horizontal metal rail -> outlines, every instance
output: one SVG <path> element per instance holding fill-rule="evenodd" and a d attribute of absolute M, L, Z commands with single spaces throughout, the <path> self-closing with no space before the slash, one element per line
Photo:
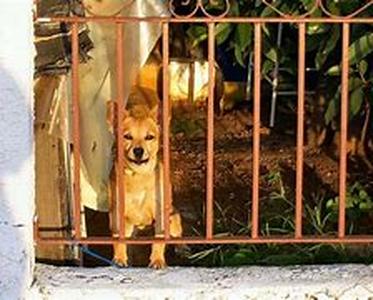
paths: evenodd
<path fill-rule="evenodd" d="M 152 239 L 139 237 L 135 239 L 114 239 L 110 237 L 92 237 L 81 239 L 48 238 L 37 239 L 35 242 L 45 244 L 93 244 L 110 245 L 115 243 L 122 242 L 131 245 L 139 245 L 150 244 L 156 242 L 163 242 L 167 244 L 316 244 L 320 243 L 325 244 L 373 244 L 373 236 L 369 235 L 357 235 L 355 236 L 350 236 L 342 238 L 335 237 L 305 236 L 301 238 L 297 238 L 286 236 L 277 236 L 267 237 L 249 238 L 245 236 L 225 237 L 223 238 L 216 236 L 210 239 L 193 237 L 180 239 L 178 238 L 169 239 L 157 238 Z"/>
<path fill-rule="evenodd" d="M 351 18 L 340 17 L 330 18 L 332 17 L 324 18 L 303 18 L 293 17 L 289 18 L 279 17 L 266 18 L 254 17 L 233 17 L 217 18 L 197 17 L 190 18 L 182 17 L 177 18 L 163 17 L 124 17 L 120 16 L 114 17 L 97 16 L 77 17 L 39 17 L 34 20 L 37 22 L 55 22 L 78 23 L 96 22 L 103 23 L 134 23 L 138 22 L 161 23 L 239 23 L 258 23 L 262 24 L 267 23 L 332 23 L 336 24 L 349 23 L 373 23 L 373 18 L 363 18 L 359 17 Z"/>

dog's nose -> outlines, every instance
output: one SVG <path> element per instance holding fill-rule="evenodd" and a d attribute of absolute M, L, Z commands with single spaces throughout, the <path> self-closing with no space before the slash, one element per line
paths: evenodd
<path fill-rule="evenodd" d="M 144 149 L 141 147 L 135 147 L 133 150 L 134 155 L 136 159 L 140 160 L 143 156 L 144 152 Z"/>

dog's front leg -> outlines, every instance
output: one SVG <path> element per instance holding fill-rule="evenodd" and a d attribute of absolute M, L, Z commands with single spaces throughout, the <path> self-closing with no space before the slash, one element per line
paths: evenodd
<path fill-rule="evenodd" d="M 161 242 L 157 242 L 159 243 L 153 243 L 152 246 L 152 251 L 151 253 L 149 267 L 154 267 L 152 268 L 158 269 L 167 267 L 167 265 L 165 259 L 165 243 Z M 182 231 L 181 218 L 179 213 L 175 213 L 170 216 L 170 235 L 173 237 L 181 237 L 182 233 Z M 155 237 L 163 237 L 163 235 L 159 235 Z"/>
<path fill-rule="evenodd" d="M 116 242 L 118 243 L 114 243 L 113 247 L 114 253 L 113 262 L 120 266 L 125 267 L 129 266 L 128 265 L 127 245 L 124 243 Z M 131 237 L 134 229 L 134 225 L 127 222 L 125 224 L 125 237 L 127 238 Z"/>
<path fill-rule="evenodd" d="M 157 242 L 152 244 L 152 249 L 150 259 L 149 267 L 151 267 L 157 269 L 161 269 L 167 267 L 167 265 L 165 259 L 165 243 L 163 242 Z"/>

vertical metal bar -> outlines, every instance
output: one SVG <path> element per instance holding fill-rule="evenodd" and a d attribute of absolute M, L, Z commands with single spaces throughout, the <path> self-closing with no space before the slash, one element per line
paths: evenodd
<path fill-rule="evenodd" d="M 119 220 L 115 220 L 115 224 L 119 224 L 119 238 L 122 239 L 125 237 L 125 224 L 124 219 L 125 210 L 124 187 L 124 178 L 123 145 L 123 128 L 122 123 L 124 108 L 124 63 L 123 40 L 123 23 L 116 23 L 116 62 L 117 68 L 116 70 L 117 74 L 116 79 L 117 89 L 116 87 L 117 93 L 116 98 L 117 104 L 117 153 L 116 157 L 117 161 L 116 177 L 117 183 L 116 181 L 118 192 L 118 200 L 116 196 L 115 198 L 118 206 L 118 216 Z"/>
<path fill-rule="evenodd" d="M 169 27 L 169 23 L 162 23 L 162 36 L 163 56 L 162 60 L 163 72 L 163 102 L 162 100 L 163 108 L 163 152 L 164 178 L 164 187 L 163 185 L 164 193 L 164 223 L 165 239 L 170 239 L 170 234 L 169 230 L 170 226 L 169 222 L 170 218 L 170 213 L 172 198 L 170 179 L 170 142 L 169 144 L 170 136 L 170 114 L 169 91 Z"/>
<path fill-rule="evenodd" d="M 342 48 L 342 68 L 341 101 L 341 118 L 340 151 L 340 166 L 339 189 L 339 213 L 338 236 L 342 239 L 345 235 L 345 216 L 346 188 L 347 166 L 347 144 L 348 122 L 348 105 L 349 66 L 349 58 L 348 49 L 349 45 L 350 25 L 347 23 L 343 23 Z"/>
<path fill-rule="evenodd" d="M 303 150 L 304 142 L 304 115 L 305 93 L 305 62 L 306 48 L 305 34 L 306 28 L 305 23 L 299 23 L 298 38 L 298 101 L 297 110 L 298 108 L 297 117 L 297 139 L 296 162 L 296 191 L 295 226 L 295 238 L 302 238 L 302 216 L 303 184 L 303 172 L 304 154 Z"/>
<path fill-rule="evenodd" d="M 254 98 L 253 121 L 253 172 L 252 195 L 252 229 L 251 234 L 252 238 L 258 238 L 259 224 L 259 179 L 260 157 L 260 108 L 261 86 L 261 46 L 262 40 L 261 23 L 255 23 L 254 26 Z"/>
<path fill-rule="evenodd" d="M 214 98 L 215 76 L 215 23 L 208 23 L 208 46 L 209 82 L 208 89 L 209 95 L 208 95 L 207 118 L 207 173 L 206 206 L 206 238 L 210 240 L 213 236 L 213 201 L 214 193 L 213 189 L 214 173 L 214 109 Z"/>
<path fill-rule="evenodd" d="M 74 200 L 74 225 L 73 234 L 74 238 L 79 239 L 81 238 L 81 205 L 80 182 L 80 157 L 81 153 L 80 146 L 80 122 L 79 99 L 79 46 L 78 25 L 77 21 L 72 24 L 72 84 L 72 92 L 73 136 L 73 160 L 74 158 L 73 172 L 74 186 L 73 184 Z"/>

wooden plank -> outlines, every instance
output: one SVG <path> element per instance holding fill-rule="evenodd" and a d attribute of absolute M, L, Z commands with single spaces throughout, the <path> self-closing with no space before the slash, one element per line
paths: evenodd
<path fill-rule="evenodd" d="M 57 76 L 41 76 L 35 83 L 34 92 L 35 90 L 35 158 L 36 162 L 35 166 L 36 170 L 36 209 L 40 226 L 42 230 L 41 235 L 47 237 L 66 237 L 68 233 L 68 224 L 67 179 L 64 165 L 64 142 L 59 138 L 48 133 L 50 115 L 51 117 L 50 109 L 52 105 L 53 96 L 61 82 L 61 78 Z M 69 247 L 56 245 L 37 245 L 36 250 L 36 257 L 40 260 L 59 262 L 72 259 L 72 255 Z"/>

